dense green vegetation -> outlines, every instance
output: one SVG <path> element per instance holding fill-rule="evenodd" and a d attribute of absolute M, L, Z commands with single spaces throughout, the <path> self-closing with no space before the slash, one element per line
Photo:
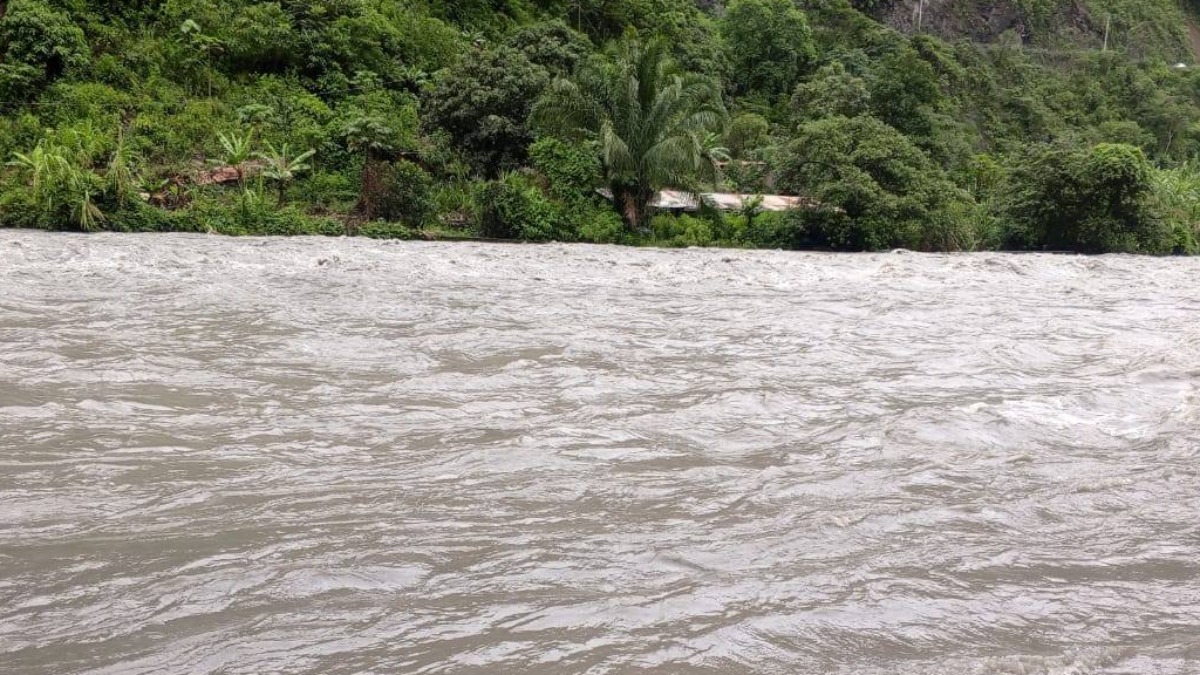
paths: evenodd
<path fill-rule="evenodd" d="M 1183 9 L 1173 0 L 968 0 L 914 19 L 913 2 L 890 0 L 0 0 L 0 220 L 1 226 L 90 230 L 452 237 L 865 250 L 898 247 L 931 250 L 1017 249 L 1200 253 L 1200 69 L 1191 68 Z M 655 190 L 669 189 L 797 194 L 815 205 L 788 213 L 760 213 L 752 201 L 737 213 L 658 214 L 649 206 Z"/>

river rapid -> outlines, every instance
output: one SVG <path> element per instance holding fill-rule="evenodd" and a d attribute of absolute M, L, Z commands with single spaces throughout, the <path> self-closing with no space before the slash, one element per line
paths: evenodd
<path fill-rule="evenodd" d="M 806 254 L 785 252 L 381 242 L 351 239 L 238 239 L 193 235 L 73 235 L 0 230 L 0 672 L 10 675 L 752 673 L 860 675 L 1188 675 L 1200 673 L 1200 260 L 1032 255 Z"/>

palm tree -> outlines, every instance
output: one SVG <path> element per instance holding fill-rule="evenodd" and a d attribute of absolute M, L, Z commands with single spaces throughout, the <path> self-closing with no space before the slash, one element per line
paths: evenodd
<path fill-rule="evenodd" d="M 709 78 L 680 71 L 668 54 L 664 42 L 654 41 L 644 45 L 631 38 L 612 47 L 606 57 L 582 66 L 574 79 L 556 79 L 533 108 L 534 121 L 541 127 L 564 136 L 597 139 L 603 169 L 615 204 L 629 228 L 643 228 L 648 218 L 648 208 L 658 190 L 669 186 L 692 188 L 697 177 L 705 173 L 704 138 L 723 127 L 726 117 L 719 86 Z"/>
<path fill-rule="evenodd" d="M 699 162 L 697 167 L 698 177 L 704 181 L 712 184 L 714 190 L 718 190 L 723 179 L 723 167 L 733 159 L 730 150 L 721 143 L 722 135 L 712 132 L 707 132 L 702 135 L 696 134 L 693 139 L 697 145 L 697 155 Z"/>
<path fill-rule="evenodd" d="M 263 171 L 264 177 L 275 182 L 278 192 L 278 200 L 281 205 L 284 201 L 286 188 L 295 178 L 299 174 L 311 170 L 312 166 L 308 161 L 316 154 L 316 150 L 311 149 L 293 157 L 290 145 L 285 143 L 278 149 L 268 141 L 266 153 L 256 153 L 255 156 L 267 163 Z"/>

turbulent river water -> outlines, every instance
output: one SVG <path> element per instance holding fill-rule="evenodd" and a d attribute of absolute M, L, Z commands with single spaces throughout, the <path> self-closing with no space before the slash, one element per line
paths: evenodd
<path fill-rule="evenodd" d="M 239 239 L 182 235 L 72 235 L 0 231 L 0 672 L 11 675 L 660 673 L 1186 675 L 1200 673 L 1200 260 L 1126 257 L 876 255 L 380 242 L 342 239 Z"/>

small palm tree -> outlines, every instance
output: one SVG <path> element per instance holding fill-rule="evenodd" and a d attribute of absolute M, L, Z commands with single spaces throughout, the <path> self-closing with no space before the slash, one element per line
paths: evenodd
<path fill-rule="evenodd" d="M 696 145 L 697 169 L 697 176 L 705 182 L 711 183 L 714 189 L 718 189 L 723 179 L 722 167 L 733 159 L 729 149 L 721 144 L 722 135 L 714 132 L 707 132 L 702 135 L 698 133 L 692 137 Z"/>
<path fill-rule="evenodd" d="M 311 164 L 307 161 L 316 155 L 316 150 L 311 149 L 293 157 L 290 145 L 285 143 L 277 149 L 272 143 L 267 142 L 267 153 L 256 153 L 256 157 L 263 160 L 266 164 L 262 175 L 276 184 L 279 204 L 284 204 L 286 188 L 295 180 L 296 176 L 312 169 Z"/>
<path fill-rule="evenodd" d="M 244 135 L 219 133 L 218 137 L 223 153 L 222 162 L 226 165 L 231 166 L 235 169 L 240 187 L 244 187 L 245 169 L 244 164 L 254 156 L 254 132 L 250 131 Z"/>
<path fill-rule="evenodd" d="M 691 187 L 704 172 L 704 138 L 722 129 L 727 116 L 717 83 L 705 77 L 681 72 L 669 56 L 664 42 L 655 41 L 645 45 L 629 38 L 610 49 L 607 57 L 585 64 L 573 79 L 556 79 L 534 107 L 533 118 L 539 126 L 564 136 L 597 140 L 603 169 L 615 203 L 628 228 L 644 228 L 649 217 L 649 206 L 657 191 L 665 187 Z"/>

